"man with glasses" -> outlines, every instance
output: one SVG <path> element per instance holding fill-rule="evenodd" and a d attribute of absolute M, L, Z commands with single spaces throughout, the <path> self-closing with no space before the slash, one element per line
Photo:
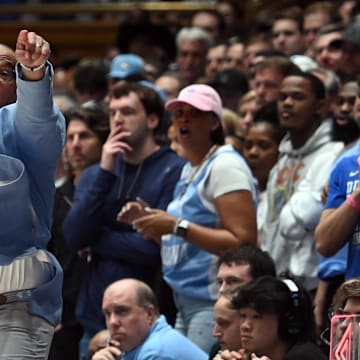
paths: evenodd
<path fill-rule="evenodd" d="M 334 296 L 332 304 L 332 308 L 329 312 L 329 320 L 332 320 L 331 330 L 328 328 L 323 331 L 320 336 L 321 339 L 326 345 L 331 346 L 330 350 L 334 353 L 343 340 L 344 335 L 349 326 L 352 322 L 353 317 L 349 316 L 350 315 L 360 315 L 360 278 L 355 278 L 346 281 L 340 285 Z M 348 316 L 341 317 L 344 315 L 348 315 Z M 334 316 L 338 316 L 335 319 Z"/>
<path fill-rule="evenodd" d="M 16 83 L 15 66 L 16 62 L 15 55 L 14 51 L 9 47 L 0 43 L 0 107 L 16 102 Z"/>
<path fill-rule="evenodd" d="M 54 178 L 57 163 L 65 141 L 65 121 L 58 108 L 53 104 L 52 87 L 53 68 L 48 61 L 50 54 L 50 44 L 41 36 L 31 31 L 21 30 L 17 37 L 15 53 L 5 46 L 0 45 L 0 177 L 1 181 L 0 194 L 0 340 L 1 357 L 8 359 L 33 359 L 44 360 L 48 358 L 49 348 L 55 326 L 59 323 L 62 305 L 61 298 L 62 270 L 58 262 L 46 249 L 49 239 L 54 195 L 55 191 Z"/>

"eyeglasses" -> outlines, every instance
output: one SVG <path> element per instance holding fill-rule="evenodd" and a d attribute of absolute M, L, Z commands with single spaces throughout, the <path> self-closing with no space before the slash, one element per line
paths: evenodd
<path fill-rule="evenodd" d="M 359 316 L 360 314 L 359 312 L 352 312 L 346 311 L 342 308 L 337 308 L 336 310 L 332 309 L 328 312 L 328 316 L 329 320 L 331 320 L 333 316 L 338 315 L 355 315 Z"/>
<path fill-rule="evenodd" d="M 330 346 L 330 328 L 327 328 L 323 330 L 320 335 L 320 340 L 325 344 L 328 346 Z"/>

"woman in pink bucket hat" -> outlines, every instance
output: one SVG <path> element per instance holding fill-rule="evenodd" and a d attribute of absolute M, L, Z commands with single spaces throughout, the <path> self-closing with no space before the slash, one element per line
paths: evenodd
<path fill-rule="evenodd" d="M 226 249 L 243 245 L 256 243 L 256 188 L 251 172 L 242 157 L 229 145 L 224 145 L 224 135 L 221 122 L 222 104 L 218 93 L 210 86 L 202 84 L 193 84 L 182 89 L 177 98 L 167 102 L 165 108 L 171 112 L 172 120 L 178 139 L 184 150 L 187 161 L 175 190 L 173 199 L 168 206 L 167 211 L 147 208 L 145 204 L 139 202 L 127 204 L 118 215 L 118 220 L 132 223 L 135 229 L 148 238 L 158 242 L 161 246 L 163 276 L 172 289 L 178 312 L 175 327 L 208 353 L 216 339 L 212 336 L 213 313 L 213 305 L 218 296 L 217 272 L 216 265 L 217 256 Z"/>

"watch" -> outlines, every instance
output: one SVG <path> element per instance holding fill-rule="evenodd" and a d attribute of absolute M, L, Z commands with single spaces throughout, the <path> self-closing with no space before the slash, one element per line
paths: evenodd
<path fill-rule="evenodd" d="M 180 218 L 176 223 L 174 231 L 174 234 L 179 237 L 186 238 L 188 232 L 189 222 L 190 221 L 185 220 Z"/>

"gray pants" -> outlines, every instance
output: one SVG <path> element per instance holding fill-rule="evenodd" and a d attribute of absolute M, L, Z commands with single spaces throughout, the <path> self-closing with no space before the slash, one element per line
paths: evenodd
<path fill-rule="evenodd" d="M 45 320 L 37 316 L 31 315 L 28 310 L 28 306 L 27 302 L 15 302 L 12 303 L 0 305 L 0 359 L 15 360 L 30 359 L 47 360 L 52 338 L 54 331 L 53 326 Z"/>

